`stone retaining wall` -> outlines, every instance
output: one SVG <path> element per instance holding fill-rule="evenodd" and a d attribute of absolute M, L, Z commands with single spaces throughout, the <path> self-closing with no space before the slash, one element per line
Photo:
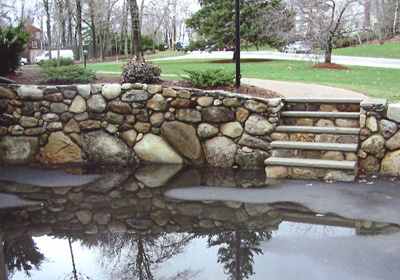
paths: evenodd
<path fill-rule="evenodd" d="M 55 163 L 88 161 L 101 162 L 124 162 L 195 163 L 207 163 L 211 165 L 229 167 L 237 165 L 244 168 L 264 167 L 263 161 L 269 156 L 271 136 L 278 120 L 278 115 L 282 105 L 281 99 L 263 99 L 217 91 L 211 92 L 189 89 L 165 87 L 141 84 L 95 84 L 91 85 L 53 86 L 10 85 L 0 87 L 0 131 L 2 155 L 0 160 L 5 163 Z"/>
<path fill-rule="evenodd" d="M 358 153 L 360 170 L 367 173 L 380 172 L 388 174 L 400 174 L 400 103 L 388 104 L 386 99 L 368 99 L 361 102 L 362 112 L 360 120 L 361 131 L 360 134 L 360 147 Z"/>
<path fill-rule="evenodd" d="M 264 168 L 264 160 L 270 156 L 271 149 L 268 143 L 279 138 L 279 133 L 275 133 L 275 127 L 280 121 L 280 112 L 284 104 L 284 99 L 262 99 L 220 91 L 207 91 L 140 84 L 95 84 L 91 85 L 56 86 L 7 85 L 0 86 L 0 162 L 10 164 L 39 162 L 46 163 L 80 162 L 84 161 L 101 162 L 149 162 L 185 164 L 190 163 L 207 163 L 214 166 L 250 168 Z M 368 99 L 361 103 L 362 113 L 360 120 L 361 140 L 358 155 L 360 171 L 400 174 L 400 104 L 388 104 L 386 99 Z"/>

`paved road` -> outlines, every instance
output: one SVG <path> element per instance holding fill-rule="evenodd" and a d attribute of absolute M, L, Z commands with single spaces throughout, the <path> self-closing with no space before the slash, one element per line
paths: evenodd
<path fill-rule="evenodd" d="M 400 69 L 400 59 L 375 58 L 361 57 L 339 56 L 334 55 L 332 58 L 332 62 L 337 64 L 357 66 L 374 67 L 385 68 Z M 266 59 L 290 60 L 307 61 L 323 61 L 323 56 L 312 54 L 301 54 L 285 53 L 270 51 L 243 51 L 240 58 L 247 59 L 255 58 Z M 190 52 L 183 56 L 155 59 L 158 60 L 183 59 L 208 58 L 232 58 L 234 52 L 228 52 L 218 51 L 210 53 L 206 52 L 194 51 L 195 52 Z"/>

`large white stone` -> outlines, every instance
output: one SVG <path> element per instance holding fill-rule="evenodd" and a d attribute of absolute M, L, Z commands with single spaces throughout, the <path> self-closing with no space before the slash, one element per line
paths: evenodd
<path fill-rule="evenodd" d="M 252 114 L 245 123 L 245 128 L 246 132 L 252 135 L 265 135 L 269 134 L 274 130 L 274 126 L 268 121 L 268 119 L 263 116 L 256 114 Z"/>
<path fill-rule="evenodd" d="M 33 163 L 35 160 L 35 158 L 39 150 L 39 143 L 37 137 L 7 137 L 9 136 L 3 138 L 0 142 L 0 150 L 4 151 L 4 153 L 0 155 L 0 162 L 6 164 L 12 164 Z"/>
<path fill-rule="evenodd" d="M 41 100 L 43 97 L 43 91 L 36 86 L 30 85 L 23 85 L 19 88 L 18 88 L 17 92 L 19 96 L 22 100 Z"/>
<path fill-rule="evenodd" d="M 102 90 L 102 94 L 105 98 L 109 100 L 114 99 L 120 96 L 121 92 L 121 85 L 119 84 L 107 84 L 103 86 Z"/>
<path fill-rule="evenodd" d="M 372 116 L 368 118 L 366 122 L 366 127 L 372 132 L 377 132 L 378 130 L 378 123 L 375 117 L 373 116 Z"/>
<path fill-rule="evenodd" d="M 72 103 L 69 109 L 69 112 L 76 113 L 81 113 L 86 111 L 86 102 L 84 98 L 82 96 L 78 95 L 77 95 L 72 102 Z"/>
<path fill-rule="evenodd" d="M 383 159 L 381 165 L 381 172 L 383 173 L 395 175 L 399 175 L 400 173 L 400 150 L 393 152 L 388 152 Z"/>
<path fill-rule="evenodd" d="M 229 167 L 233 166 L 236 160 L 237 146 L 232 139 L 225 137 L 215 137 L 206 141 L 205 144 L 207 163 L 213 166 Z"/>
<path fill-rule="evenodd" d="M 91 85 L 77 85 L 77 90 L 79 95 L 81 95 L 84 99 L 88 99 L 90 97 L 91 91 Z"/>
<path fill-rule="evenodd" d="M 169 163 L 182 164 L 183 160 L 181 156 L 174 151 L 171 147 L 164 139 L 159 136 L 152 134 L 146 134 L 140 142 L 135 145 L 134 150 L 141 160 L 148 162 Z"/>
<path fill-rule="evenodd" d="M 393 104 L 389 104 L 388 107 L 387 114 L 387 118 L 394 121 L 398 123 L 400 123 L 400 103 L 395 103 Z"/>
<path fill-rule="evenodd" d="M 220 129 L 220 130 L 222 134 L 231 138 L 235 138 L 241 136 L 243 132 L 243 128 L 239 122 L 228 122 L 230 123 L 221 124 Z"/>

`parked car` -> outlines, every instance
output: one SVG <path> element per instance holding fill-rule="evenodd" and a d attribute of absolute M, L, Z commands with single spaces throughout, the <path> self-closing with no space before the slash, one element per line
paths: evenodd
<path fill-rule="evenodd" d="M 176 46 L 176 50 L 178 51 L 182 51 L 186 48 L 184 47 L 188 47 L 190 44 L 190 42 L 188 41 L 184 41 L 180 42 L 177 42 Z"/>
<path fill-rule="evenodd" d="M 293 53 L 307 53 L 311 52 L 311 46 L 307 45 L 305 42 L 301 41 L 296 41 L 295 43 L 289 44 L 284 47 L 283 50 L 286 53 L 292 52 Z"/>
<path fill-rule="evenodd" d="M 23 57 L 21 57 L 20 60 L 20 65 L 22 66 L 28 64 L 28 59 Z"/>
<path fill-rule="evenodd" d="M 73 60 L 74 58 L 74 54 L 72 50 L 70 49 L 62 49 L 64 50 L 60 50 L 60 57 L 63 58 L 69 58 Z M 43 53 L 35 59 L 36 63 L 41 63 L 39 62 L 43 61 L 49 60 L 50 55 L 50 51 L 46 51 Z M 52 58 L 57 58 L 58 54 L 58 51 L 56 50 L 51 50 L 51 54 Z"/>
<path fill-rule="evenodd" d="M 232 44 L 228 44 L 230 45 L 226 45 L 224 48 L 224 51 L 234 51 L 235 50 L 235 46 Z"/>

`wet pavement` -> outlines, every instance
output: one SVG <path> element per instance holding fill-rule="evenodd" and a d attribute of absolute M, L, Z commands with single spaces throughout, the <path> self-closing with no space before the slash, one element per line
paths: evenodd
<path fill-rule="evenodd" d="M 147 165 L 124 166 L 114 165 L 60 165 L 56 166 L 24 166 L 0 167 L 0 253 L 0 279 L 84 279 L 246 279 L 397 279 L 400 272 L 400 178 L 392 176 L 368 176 L 352 183 L 299 180 L 266 180 L 264 170 L 239 170 L 210 168 L 205 166 Z"/>

